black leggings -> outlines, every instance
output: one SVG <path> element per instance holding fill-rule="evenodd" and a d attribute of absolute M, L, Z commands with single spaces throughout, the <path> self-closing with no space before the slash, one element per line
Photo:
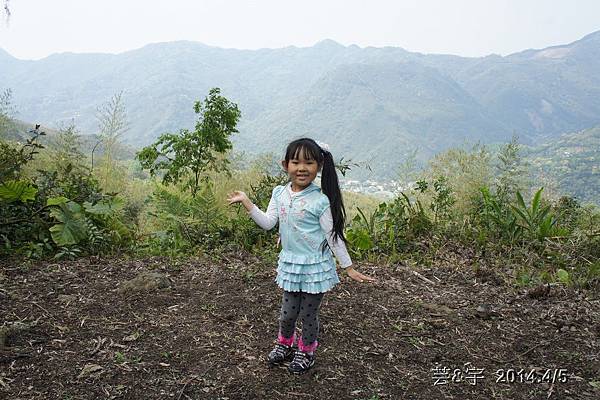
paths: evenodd
<path fill-rule="evenodd" d="M 295 330 L 296 320 L 300 317 L 302 324 L 302 342 L 306 345 L 313 344 L 317 339 L 319 331 L 319 320 L 318 315 L 319 309 L 324 293 L 313 294 L 302 292 L 290 292 L 284 291 L 283 294 L 282 304 L 279 321 L 280 333 L 284 338 L 291 338 Z"/>

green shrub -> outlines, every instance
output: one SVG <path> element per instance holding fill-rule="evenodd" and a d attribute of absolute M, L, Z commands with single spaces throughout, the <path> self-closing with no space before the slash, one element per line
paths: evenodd
<path fill-rule="evenodd" d="M 521 226 L 517 223 L 517 218 L 512 211 L 509 204 L 502 200 L 505 198 L 491 193 L 487 187 L 481 187 L 481 199 L 474 207 L 471 217 L 476 221 L 476 225 L 480 233 L 487 241 L 492 240 L 504 240 L 510 243 L 514 243 L 521 238 L 523 230 Z"/>
<path fill-rule="evenodd" d="M 556 228 L 555 226 L 557 221 L 555 217 L 550 211 L 552 205 L 542 205 L 542 201 L 541 194 L 544 188 L 540 188 L 535 194 L 529 207 L 526 205 L 520 192 L 516 192 L 517 201 L 516 205 L 510 205 L 517 218 L 518 225 L 528 234 L 530 238 L 535 238 L 542 242 L 549 236 L 562 235 L 566 233 L 564 229 Z"/>
<path fill-rule="evenodd" d="M 362 258 L 373 251 L 383 255 L 395 255 L 397 251 L 404 249 L 409 242 L 429 233 L 433 224 L 419 200 L 411 201 L 406 194 L 400 192 L 400 195 L 391 201 L 381 203 L 369 217 L 359 208 L 358 213 L 353 219 L 346 235 L 350 245 L 350 250 L 355 256 Z"/>

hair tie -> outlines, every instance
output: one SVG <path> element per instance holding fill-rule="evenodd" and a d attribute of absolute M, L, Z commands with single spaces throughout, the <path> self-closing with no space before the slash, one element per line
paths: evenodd
<path fill-rule="evenodd" d="M 322 152 L 325 153 L 330 153 L 329 146 L 329 145 L 323 142 L 317 141 L 314 142 L 320 147 Z"/>

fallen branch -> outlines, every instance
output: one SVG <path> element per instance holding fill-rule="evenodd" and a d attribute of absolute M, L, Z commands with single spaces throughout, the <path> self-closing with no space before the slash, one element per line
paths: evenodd
<path fill-rule="evenodd" d="M 422 280 L 431 285 L 435 285 L 435 282 L 434 282 L 415 271 L 411 270 L 412 274 L 413 274 Z"/>

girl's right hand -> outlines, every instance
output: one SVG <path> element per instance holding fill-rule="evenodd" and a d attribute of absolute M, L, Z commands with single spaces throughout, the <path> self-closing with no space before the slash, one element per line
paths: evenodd
<path fill-rule="evenodd" d="M 249 199 L 248 197 L 244 192 L 240 191 L 235 191 L 233 192 L 228 194 L 227 199 L 229 205 L 239 202 L 244 203 L 244 201 L 248 201 L 249 203 Z"/>

